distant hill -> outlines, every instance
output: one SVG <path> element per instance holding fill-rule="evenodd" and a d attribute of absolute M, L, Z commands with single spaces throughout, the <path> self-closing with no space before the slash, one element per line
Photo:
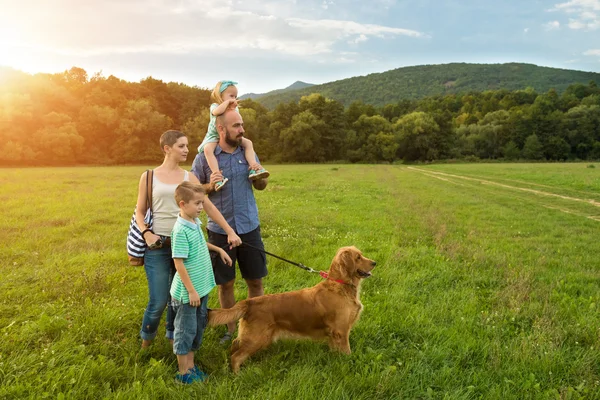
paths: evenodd
<path fill-rule="evenodd" d="M 499 64 L 480 64 L 453 63 L 449 64 L 414 66 L 335 81 L 300 89 L 268 92 L 257 100 L 270 109 L 283 102 L 298 101 L 300 97 L 312 93 L 319 93 L 329 98 L 335 99 L 347 105 L 357 100 L 377 106 L 393 103 L 403 99 L 419 99 L 429 96 L 501 89 L 516 90 L 531 87 L 542 94 L 552 88 L 561 92 L 574 83 L 587 84 L 594 80 L 600 87 L 600 73 L 588 72 L 536 66 L 532 64 L 513 63 Z"/>
<path fill-rule="evenodd" d="M 239 97 L 240 100 L 249 99 L 256 99 L 268 95 L 275 95 L 279 94 L 284 93 L 291 90 L 297 90 L 306 88 L 314 86 L 314 84 L 302 82 L 303 81 L 296 81 L 291 85 L 283 89 L 279 89 L 268 92 L 263 94 L 249 93 L 243 95 Z"/>

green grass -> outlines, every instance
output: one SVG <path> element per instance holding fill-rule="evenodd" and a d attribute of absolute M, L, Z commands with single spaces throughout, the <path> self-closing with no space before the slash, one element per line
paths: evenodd
<path fill-rule="evenodd" d="M 379 264 L 362 288 L 363 315 L 349 337 L 353 352 L 349 357 L 330 352 L 325 344 L 305 341 L 281 341 L 250 359 L 237 377 L 228 370 L 228 352 L 217 343 L 223 329 L 208 329 L 197 359 L 211 375 L 208 383 L 183 387 L 174 383 L 176 362 L 161 326 L 158 338 L 149 351 L 140 352 L 138 333 L 147 298 L 144 269 L 127 265 L 124 242 L 136 195 L 136 183 L 144 167 L 25 169 L 0 169 L 0 348 L 0 398 L 144 398 L 369 399 L 424 398 L 445 399 L 600 399 L 600 168 L 587 168 L 586 164 L 489 164 L 483 165 L 383 166 L 347 165 L 268 166 L 272 174 L 267 191 L 257 193 L 266 250 L 318 269 L 326 269 L 339 246 L 355 245 Z M 320 278 L 271 257 L 264 289 L 268 294 L 316 285 Z M 236 298 L 246 297 L 245 285 L 237 282 Z M 218 307 L 216 291 L 211 294 L 210 307 Z"/>

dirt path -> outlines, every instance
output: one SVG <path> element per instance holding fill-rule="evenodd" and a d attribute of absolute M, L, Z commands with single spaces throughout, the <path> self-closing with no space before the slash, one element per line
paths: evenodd
<path fill-rule="evenodd" d="M 499 181 L 513 182 L 532 186 L 551 189 L 557 189 L 557 187 L 555 186 L 546 185 L 538 183 L 524 181 L 522 180 L 505 178 L 501 177 L 493 178 Z M 585 195 L 590 195 L 590 193 L 585 191 L 570 188 L 564 190 L 574 193 L 579 193 Z M 471 178 L 478 179 L 485 179 L 489 177 L 474 175 L 470 175 Z"/>
<path fill-rule="evenodd" d="M 561 195 L 554 193 L 533 189 L 518 187 L 479 178 L 473 178 L 471 177 L 423 169 L 415 167 L 407 167 L 407 169 L 416 171 L 430 177 L 436 178 L 456 184 L 457 183 L 441 177 L 447 177 L 460 179 L 477 182 L 481 184 L 500 187 L 507 189 L 531 193 L 540 196 L 553 197 L 565 200 L 588 204 L 600 208 L 600 202 L 592 199 L 586 199 L 577 197 Z M 544 207 L 588 218 L 600 222 L 600 216 L 594 216 L 584 215 L 564 208 L 545 206 Z"/>
<path fill-rule="evenodd" d="M 600 202 L 592 199 L 584 199 L 570 196 L 566 196 L 534 189 L 523 188 L 477 178 L 473 178 L 465 176 L 451 174 L 435 171 L 426 170 L 414 167 L 406 167 L 409 169 L 418 171 L 422 173 L 438 175 L 462 179 L 471 181 L 475 181 L 484 184 L 496 186 L 514 190 L 517 190 L 545 196 L 561 198 L 562 199 L 590 204 L 596 207 L 600 207 Z"/>
<path fill-rule="evenodd" d="M 434 178 L 450 183 L 460 186 L 464 186 L 466 185 L 456 182 L 455 182 L 446 178 L 445 178 L 431 174 L 427 172 L 423 172 L 424 174 L 425 175 Z"/>

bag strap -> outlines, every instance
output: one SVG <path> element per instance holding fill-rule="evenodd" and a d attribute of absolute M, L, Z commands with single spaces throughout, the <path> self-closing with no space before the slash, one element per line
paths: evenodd
<path fill-rule="evenodd" d="M 146 179 L 147 199 L 147 208 L 151 210 L 152 213 L 152 192 L 153 184 L 152 186 L 153 180 L 153 170 L 148 169 L 146 175 Z"/>

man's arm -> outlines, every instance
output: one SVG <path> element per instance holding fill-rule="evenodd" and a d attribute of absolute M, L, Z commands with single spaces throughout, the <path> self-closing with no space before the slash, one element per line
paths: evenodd
<path fill-rule="evenodd" d="M 199 184 L 204 188 L 205 193 L 208 194 L 214 191 L 216 182 L 218 182 L 224 178 L 222 176 L 220 172 L 216 173 L 211 174 L 211 178 L 209 183 L 202 184 L 196 176 L 192 173 L 189 178 L 189 182 Z"/>
<path fill-rule="evenodd" d="M 200 183 L 205 184 L 208 180 L 206 174 L 204 170 L 204 164 L 202 160 L 202 154 L 198 153 L 194 159 L 191 170 L 192 175 L 194 175 Z"/>
<path fill-rule="evenodd" d="M 233 229 L 227 222 L 221 213 L 208 197 L 205 197 L 204 204 L 204 209 L 209 218 L 223 229 L 226 233 L 228 237 L 228 242 L 231 246 L 230 248 L 234 247 L 239 246 L 242 242 L 238 235 L 237 235 Z"/>

